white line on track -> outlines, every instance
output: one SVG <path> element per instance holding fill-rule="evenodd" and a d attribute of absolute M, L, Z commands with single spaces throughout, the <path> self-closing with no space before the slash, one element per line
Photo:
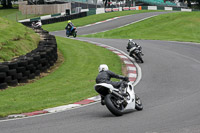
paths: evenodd
<path fill-rule="evenodd" d="M 129 23 L 125 25 L 114 28 L 115 29 L 127 26 L 131 24 L 132 24 L 145 20 L 159 15 L 154 15 L 152 16 L 141 19 L 137 21 L 135 21 L 131 23 Z M 97 32 L 93 33 L 89 33 L 91 34 L 102 33 L 102 32 L 111 31 L 109 30 L 104 30 L 106 31 Z M 84 35 L 89 35 L 87 34 L 81 34 Z M 124 17 L 125 17 L 125 16 L 124 15 Z M 113 30 L 113 29 L 112 28 L 112 30 Z"/>

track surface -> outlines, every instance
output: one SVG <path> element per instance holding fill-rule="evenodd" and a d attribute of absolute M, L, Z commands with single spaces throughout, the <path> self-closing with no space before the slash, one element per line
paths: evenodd
<path fill-rule="evenodd" d="M 109 30 L 122 26 L 129 24 L 133 22 L 135 22 L 139 20 L 153 16 L 163 14 L 168 13 L 170 12 L 152 12 L 148 13 L 144 13 L 131 15 L 127 16 L 123 16 L 117 19 L 112 20 L 105 23 L 102 23 L 88 27 L 80 28 L 76 29 L 78 30 L 78 35 L 91 34 L 98 32 L 103 32 L 101 31 Z M 57 32 L 52 32 L 52 34 L 59 36 L 61 36 L 66 37 L 65 32 L 65 30 Z"/>
<path fill-rule="evenodd" d="M 200 83 L 200 44 L 185 43 L 161 41 L 141 40 L 134 40 L 143 47 L 144 57 L 144 64 L 140 64 L 142 71 L 142 79 L 135 88 L 136 92 L 141 97 L 144 106 L 144 110 L 126 114 L 121 117 L 115 117 L 104 107 L 99 104 L 95 104 L 81 108 L 76 109 L 44 116 L 11 121 L 0 122 L 0 132 L 5 133 L 65 133 L 117 133 L 125 132 L 128 133 L 200 133 L 200 93 L 199 89 Z M 127 40 L 119 39 L 115 40 L 111 39 L 82 38 L 80 39 L 90 40 L 106 44 L 125 51 Z"/>

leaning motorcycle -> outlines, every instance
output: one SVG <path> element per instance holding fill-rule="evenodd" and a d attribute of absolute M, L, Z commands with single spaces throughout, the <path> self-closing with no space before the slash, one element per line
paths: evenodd
<path fill-rule="evenodd" d="M 143 63 L 144 62 L 142 57 L 143 55 L 142 50 L 141 52 L 141 47 L 134 47 L 129 50 L 126 50 L 132 54 L 130 56 L 136 60 L 136 62 L 141 63 Z"/>
<path fill-rule="evenodd" d="M 77 36 L 77 32 L 76 27 L 73 27 L 72 31 L 68 34 L 66 30 L 66 35 L 67 37 L 72 36 L 75 38 Z"/>
<path fill-rule="evenodd" d="M 135 93 L 133 84 L 130 82 L 128 82 L 126 88 L 124 88 L 123 92 L 123 96 L 120 90 L 119 92 L 119 89 L 114 88 L 111 84 L 103 83 L 96 84 L 94 88 L 104 99 L 105 104 L 109 111 L 116 116 L 121 116 L 125 113 L 130 111 L 139 110 L 137 111 L 143 110 L 143 108 L 142 103 L 140 99 Z M 125 94 L 127 95 L 124 96 L 124 94 Z"/>
<path fill-rule="evenodd" d="M 41 27 L 41 25 L 36 24 L 38 23 L 32 22 L 31 25 L 32 28 L 35 29 L 40 29 Z"/>

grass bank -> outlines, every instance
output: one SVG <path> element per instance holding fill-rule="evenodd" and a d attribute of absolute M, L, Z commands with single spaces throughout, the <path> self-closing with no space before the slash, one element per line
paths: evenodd
<path fill-rule="evenodd" d="M 90 24 L 101 21 L 112 18 L 120 16 L 122 16 L 134 14 L 149 12 L 154 12 L 156 11 L 140 10 L 142 11 L 135 10 L 137 11 L 133 10 L 135 11 L 127 11 L 117 12 L 113 12 L 101 14 L 93 15 L 85 17 L 72 20 L 73 24 L 77 27 L 83 26 L 89 24 Z M 45 30 L 52 31 L 64 30 L 67 24 L 67 21 L 62 22 L 56 23 L 45 25 L 43 25 L 43 27 Z"/>
<path fill-rule="evenodd" d="M 2 18 L 0 18 L 0 57 L 0 62 L 11 60 L 14 57 L 26 54 L 27 53 L 36 48 L 40 39 L 39 35 L 35 34 L 33 30 L 23 26 L 24 25 Z"/>
<path fill-rule="evenodd" d="M 23 14 L 18 10 L 20 9 L 14 8 L 16 9 L 12 8 L 14 9 L 0 9 L 0 17 L 5 18 L 9 20 L 16 21 L 25 19 L 32 18 L 40 16 L 41 16 L 43 15 L 33 14 Z"/>
<path fill-rule="evenodd" d="M 174 41 L 195 42 L 200 42 L 200 36 L 199 38 L 200 32 L 200 12 L 177 12 L 175 13 L 165 14 L 154 17 L 140 22 L 136 23 L 120 28 L 115 29 L 105 32 L 89 35 L 85 35 L 85 37 L 107 38 L 122 38 L 127 39 L 131 38 L 136 39 L 157 40 L 169 40 Z"/>
<path fill-rule="evenodd" d="M 106 49 L 92 44 L 75 40 L 57 37 L 57 41 L 59 49 L 63 55 L 64 59 L 64 63 L 55 71 L 47 76 L 37 80 L 33 83 L 13 88 L 9 88 L 3 91 L 0 91 L 0 116 L 6 116 L 10 114 L 29 112 L 57 106 L 72 103 L 90 97 L 97 95 L 93 88 L 95 83 L 95 79 L 98 73 L 98 66 L 103 63 L 108 64 L 109 68 L 119 74 L 121 74 L 121 65 L 119 57 L 113 53 Z"/>

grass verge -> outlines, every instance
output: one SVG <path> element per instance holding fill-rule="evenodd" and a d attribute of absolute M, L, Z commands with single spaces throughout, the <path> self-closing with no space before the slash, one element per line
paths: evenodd
<path fill-rule="evenodd" d="M 0 18 L 0 57 L 0 62 L 11 60 L 14 56 L 15 57 L 26 54 L 27 53 L 36 48 L 40 39 L 39 35 L 38 35 L 31 29 L 26 27 L 21 24 L 11 21 L 10 21 L 6 19 Z"/>
<path fill-rule="evenodd" d="M 200 12 L 177 12 L 175 13 L 165 14 L 154 17 L 140 22 L 136 23 L 120 28 L 115 29 L 105 32 L 94 34 L 88 35 L 84 35 L 84 37 L 109 38 L 121 38 L 127 39 L 131 38 L 136 39 L 157 40 L 169 40 L 174 41 L 195 42 L 200 42 L 200 36 L 199 38 L 200 30 Z"/>
<path fill-rule="evenodd" d="M 113 12 L 108 13 L 93 15 L 85 17 L 72 20 L 73 24 L 77 27 L 83 26 L 89 24 L 90 24 L 101 21 L 112 18 L 120 16 L 122 16 L 134 14 L 149 12 L 154 12 L 156 11 L 140 10 L 142 11 L 135 10 L 137 11 L 133 10 L 135 11 L 129 11 Z M 53 31 L 64 30 L 67 24 L 67 21 L 62 22 L 56 23 L 45 25 L 43 25 L 43 29 L 50 31 Z"/>
<path fill-rule="evenodd" d="M 23 14 L 18 10 L 20 9 L 16 9 L 12 8 L 14 9 L 0 9 L 0 17 L 1 17 L 5 18 L 9 20 L 16 21 L 25 19 L 37 17 L 41 16 L 43 15 L 35 14 Z"/>
<path fill-rule="evenodd" d="M 121 63 L 119 57 L 115 54 L 104 48 L 88 43 L 75 40 L 57 37 L 58 47 L 63 55 L 64 59 L 64 63 L 55 71 L 44 77 L 39 80 L 37 80 L 33 83 L 13 88 L 9 88 L 3 91 L 0 91 L 0 117 L 6 116 L 10 114 L 29 112 L 43 109 L 71 103 L 90 97 L 97 95 L 93 88 L 95 83 L 95 79 L 98 73 L 98 66 L 103 63 L 108 64 L 109 68 L 116 73 L 121 74 Z"/>

